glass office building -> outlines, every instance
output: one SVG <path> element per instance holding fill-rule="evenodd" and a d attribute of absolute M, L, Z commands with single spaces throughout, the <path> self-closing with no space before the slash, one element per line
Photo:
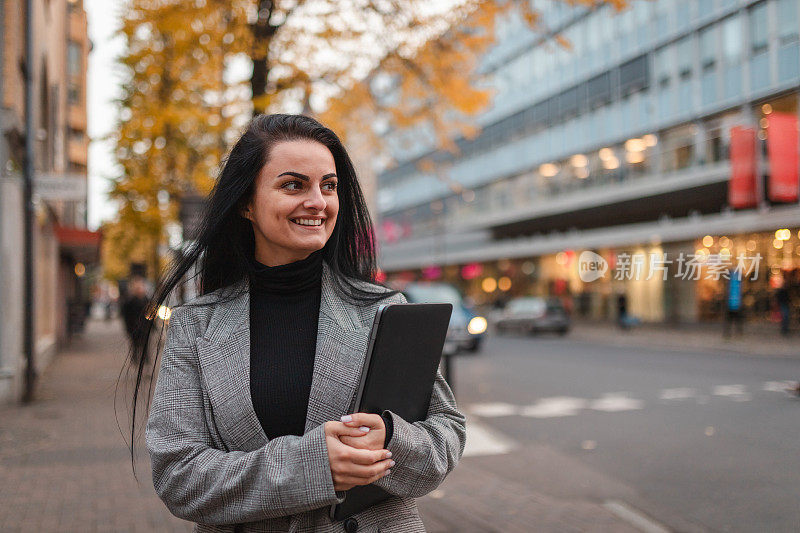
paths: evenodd
<path fill-rule="evenodd" d="M 632 313 L 648 321 L 692 321 L 718 318 L 724 306 L 729 268 L 743 258 L 758 262 L 756 271 L 744 272 L 743 304 L 753 319 L 768 316 L 772 291 L 783 283 L 796 291 L 800 272 L 800 208 L 795 197 L 771 198 L 776 161 L 797 161 L 798 145 L 774 142 L 778 116 L 797 126 L 800 77 L 800 3 L 796 0 L 658 0 L 650 2 L 637 1 L 621 14 L 607 7 L 594 10 L 572 7 L 560 2 L 534 2 L 549 27 L 569 40 L 570 49 L 543 38 L 513 16 L 499 24 L 499 43 L 482 59 L 482 67 L 496 90 L 493 106 L 477 117 L 483 131 L 475 140 L 458 139 L 458 155 L 437 151 L 424 131 L 391 131 L 385 136 L 398 164 L 378 172 L 378 228 L 381 265 L 390 278 L 443 279 L 457 284 L 477 302 L 487 304 L 525 294 L 561 296 L 580 317 L 612 318 L 618 296 L 626 293 Z M 732 163 L 732 136 L 737 127 L 753 133 L 752 157 L 755 200 L 743 206 L 731 201 L 730 183 L 738 160 Z M 589 281 L 582 271 L 588 251 L 604 260 L 607 272 Z M 437 172 L 424 172 L 420 160 L 435 160 Z M 689 277 L 684 268 L 687 260 L 697 268 Z M 644 268 L 633 276 L 626 264 Z"/>

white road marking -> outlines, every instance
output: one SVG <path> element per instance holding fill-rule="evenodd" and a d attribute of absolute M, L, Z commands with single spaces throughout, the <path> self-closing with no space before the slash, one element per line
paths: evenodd
<path fill-rule="evenodd" d="M 517 415 L 520 407 L 511 404 L 500 402 L 494 402 L 492 403 L 483 403 L 473 404 L 468 407 L 468 412 L 480 417 L 499 417 Z"/>
<path fill-rule="evenodd" d="M 696 396 L 696 390 L 692 388 L 674 388 L 670 389 L 663 389 L 660 394 L 660 400 L 676 400 L 687 399 L 692 398 Z"/>
<path fill-rule="evenodd" d="M 618 517 L 627 522 L 644 533 L 670 533 L 671 530 L 623 501 L 617 500 L 607 500 L 602 505 L 609 511 Z"/>
<path fill-rule="evenodd" d="M 591 410 L 607 412 L 618 412 L 644 409 L 645 401 L 634 398 L 627 392 L 606 393 L 600 398 L 595 400 L 566 396 L 543 398 L 530 405 L 520 406 L 504 402 L 491 402 L 471 404 L 465 409 L 469 414 L 485 418 L 516 416 L 543 419 L 578 415 L 582 410 Z M 659 399 L 663 401 L 684 400 L 694 398 L 698 404 L 707 404 L 710 397 L 694 388 L 686 387 L 661 389 Z M 741 402 L 752 401 L 752 396 L 743 384 L 715 385 L 711 395 L 728 398 L 733 401 Z M 787 381 L 770 381 L 763 384 L 763 391 L 784 392 L 793 389 L 797 382 Z"/>
<path fill-rule="evenodd" d="M 609 412 L 614 412 L 643 409 L 644 403 L 640 400 L 629 397 L 626 393 L 612 393 L 604 395 L 601 399 L 593 401 L 589 407 L 594 410 Z"/>
<path fill-rule="evenodd" d="M 463 456 L 477 456 L 496 455 L 508 453 L 518 446 L 511 438 L 505 436 L 493 429 L 488 428 L 471 417 L 467 420 L 466 429 L 467 435 Z"/>
<path fill-rule="evenodd" d="M 797 383 L 792 381 L 770 381 L 764 383 L 763 389 L 764 391 L 779 392 L 786 392 L 796 387 Z"/>
<path fill-rule="evenodd" d="M 535 404 L 523 407 L 519 413 L 523 416 L 537 418 L 550 418 L 577 415 L 580 410 L 586 407 L 588 401 L 580 398 L 568 397 L 554 397 L 550 398 L 542 398 Z"/>
<path fill-rule="evenodd" d="M 735 401 L 748 401 L 752 399 L 751 395 L 746 390 L 745 386 L 740 384 L 730 385 L 715 386 L 713 390 L 713 395 L 727 397 Z"/>

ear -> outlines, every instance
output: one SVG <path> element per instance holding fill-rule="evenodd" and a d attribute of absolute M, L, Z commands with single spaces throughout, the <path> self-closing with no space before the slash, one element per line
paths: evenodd
<path fill-rule="evenodd" d="M 252 221 L 252 214 L 251 209 L 249 204 L 246 204 L 241 208 L 239 213 L 241 217 L 242 217 L 251 221 Z"/>

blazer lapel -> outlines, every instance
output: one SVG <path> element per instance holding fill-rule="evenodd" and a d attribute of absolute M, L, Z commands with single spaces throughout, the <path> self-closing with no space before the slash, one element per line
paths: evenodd
<path fill-rule="evenodd" d="M 345 301 L 336 290 L 333 279 L 327 264 L 323 263 L 322 287 L 314 369 L 309 399 L 305 429 L 305 433 L 329 420 L 338 420 L 341 416 L 350 412 L 358 384 L 368 342 L 371 325 L 363 326 L 353 306 Z"/>
<path fill-rule="evenodd" d="M 268 442 L 253 407 L 250 388 L 250 300 L 247 286 L 241 284 L 235 289 L 241 292 L 235 298 L 215 305 L 205 335 L 197 340 L 199 362 L 212 405 L 217 428 L 230 449 L 248 451 L 258 449 Z"/>
<path fill-rule="evenodd" d="M 214 418 L 221 436 L 230 449 L 252 451 L 265 445 L 269 440 L 263 430 L 253 407 L 250 388 L 250 295 L 246 284 L 240 284 L 234 289 L 238 295 L 228 301 L 215 304 L 205 335 L 197 340 L 199 362 L 213 408 Z M 354 307 L 338 295 L 328 265 L 323 263 L 321 296 L 314 366 L 305 425 L 305 433 L 329 420 L 336 420 L 351 410 L 358 384 L 368 342 L 371 324 L 363 325 Z"/>

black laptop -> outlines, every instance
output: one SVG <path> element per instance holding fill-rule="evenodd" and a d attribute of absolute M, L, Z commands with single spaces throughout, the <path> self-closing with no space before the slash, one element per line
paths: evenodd
<path fill-rule="evenodd" d="M 356 397 L 354 412 L 381 414 L 385 410 L 389 410 L 409 423 L 425 420 L 427 414 L 436 374 L 443 348 L 452 310 L 452 304 L 429 304 L 392 304 L 383 306 L 378 310 L 372 329 Z M 336 520 L 342 520 L 390 497 L 388 493 L 375 485 L 357 486 L 347 491 L 344 502 L 331 508 L 331 517 Z"/>

